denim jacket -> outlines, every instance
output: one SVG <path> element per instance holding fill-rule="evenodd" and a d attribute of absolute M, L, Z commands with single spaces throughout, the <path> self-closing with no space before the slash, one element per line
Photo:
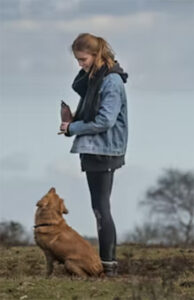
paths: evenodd
<path fill-rule="evenodd" d="M 70 136 L 76 135 L 70 153 L 83 153 L 105 155 L 115 155 L 117 156 L 125 154 L 127 146 L 128 134 L 127 102 L 124 84 L 119 74 L 114 73 L 110 73 L 104 78 L 103 82 L 99 91 L 100 95 L 100 105 L 98 113 L 95 118 L 95 120 L 86 123 L 83 121 L 77 121 L 70 123 L 68 130 Z"/>

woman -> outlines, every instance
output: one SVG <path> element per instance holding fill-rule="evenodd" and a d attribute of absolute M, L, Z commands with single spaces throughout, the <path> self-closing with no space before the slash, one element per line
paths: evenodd
<path fill-rule="evenodd" d="M 81 97 L 72 123 L 62 122 L 60 129 L 65 132 L 66 137 L 76 135 L 70 152 L 80 154 L 81 165 L 82 171 L 85 171 L 90 192 L 93 211 L 95 215 L 97 222 L 100 255 L 106 276 L 115 276 L 117 271 L 116 250 L 116 232 L 110 209 L 110 198 L 113 181 L 114 171 L 124 165 L 124 157 L 126 152 L 128 132 L 127 113 L 127 104 L 124 83 L 126 83 L 128 75 L 123 71 L 118 62 L 114 60 L 114 55 L 108 43 L 102 38 L 87 33 L 85 34 L 80 34 L 74 41 L 72 45 L 72 51 L 81 68 L 72 85 L 72 87 Z"/>

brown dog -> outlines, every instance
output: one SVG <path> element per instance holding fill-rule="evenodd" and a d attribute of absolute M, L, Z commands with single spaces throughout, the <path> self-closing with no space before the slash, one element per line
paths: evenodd
<path fill-rule="evenodd" d="M 55 188 L 51 188 L 47 194 L 39 201 L 37 203 L 38 208 L 35 215 L 35 227 L 34 231 L 36 244 L 44 251 L 47 262 L 47 275 L 51 274 L 53 270 L 53 264 L 54 260 L 64 263 L 66 269 L 69 273 L 83 277 L 90 276 L 98 276 L 102 274 L 103 268 L 99 257 L 94 248 L 66 223 L 62 215 L 68 213 L 63 200 L 56 193 Z"/>

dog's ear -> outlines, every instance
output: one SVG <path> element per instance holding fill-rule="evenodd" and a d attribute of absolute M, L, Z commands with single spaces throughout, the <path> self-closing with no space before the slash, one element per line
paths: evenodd
<path fill-rule="evenodd" d="M 48 193 L 56 193 L 56 191 L 54 187 L 52 187 L 49 191 Z"/>
<path fill-rule="evenodd" d="M 48 204 L 48 198 L 45 197 L 43 198 L 37 202 L 36 206 L 41 207 L 46 207 Z"/>
<path fill-rule="evenodd" d="M 65 205 L 63 200 L 61 198 L 61 201 L 60 210 L 62 214 L 68 214 L 68 211 Z"/>

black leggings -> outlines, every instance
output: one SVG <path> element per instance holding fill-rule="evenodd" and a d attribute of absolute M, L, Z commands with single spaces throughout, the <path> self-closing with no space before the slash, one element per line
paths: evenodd
<path fill-rule="evenodd" d="M 102 171 L 104 172 L 98 171 L 100 172 L 86 172 L 87 179 L 91 196 L 92 206 L 96 218 L 97 224 L 99 242 L 100 254 L 101 260 L 106 261 L 111 261 L 116 260 L 116 232 L 114 223 L 111 215 L 110 204 L 110 197 L 112 188 L 114 171 Z"/>

